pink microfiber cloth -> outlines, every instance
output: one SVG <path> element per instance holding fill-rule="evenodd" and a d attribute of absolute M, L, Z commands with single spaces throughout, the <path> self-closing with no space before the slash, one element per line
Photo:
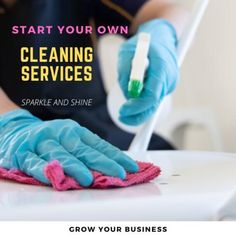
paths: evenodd
<path fill-rule="evenodd" d="M 139 168 L 139 172 L 134 174 L 127 173 L 126 179 L 124 180 L 114 177 L 107 176 L 97 172 L 93 171 L 94 181 L 92 185 L 88 188 L 103 189 L 118 187 L 125 187 L 137 184 L 149 182 L 160 174 L 160 168 L 150 163 L 138 162 Z M 74 180 L 74 179 L 70 177 L 65 175 L 61 166 L 59 162 L 55 160 L 48 164 L 45 169 L 45 173 L 47 177 L 50 181 L 54 189 L 61 191 L 76 189 L 85 189 Z M 27 175 L 20 171 L 15 169 L 9 170 L 4 169 L 0 167 L 0 178 L 11 180 L 22 183 L 34 185 L 45 185 L 40 182 L 32 177 Z"/>

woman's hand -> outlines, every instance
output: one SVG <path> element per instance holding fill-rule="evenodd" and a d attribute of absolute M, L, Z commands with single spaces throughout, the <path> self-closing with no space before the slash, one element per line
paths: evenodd
<path fill-rule="evenodd" d="M 176 53 L 177 39 L 175 30 L 169 22 L 165 20 L 157 19 L 143 24 L 139 28 L 138 33 L 125 42 L 123 44 L 120 49 L 118 67 L 119 80 L 120 86 L 127 100 L 127 102 L 120 108 L 120 121 L 129 125 L 138 125 L 144 122 L 155 112 L 163 98 L 174 90 L 179 77 L 179 71 Z M 140 97 L 136 98 L 129 98 L 128 93 L 128 85 L 130 77 L 132 59 L 133 59 L 138 39 L 138 34 L 141 32 L 145 32 L 150 34 L 151 38 L 151 42 L 148 55 L 149 63 L 146 73 L 146 77 L 144 81 L 144 87 Z"/>
<path fill-rule="evenodd" d="M 44 173 L 45 166 L 52 160 L 58 160 L 63 168 L 65 173 L 73 178 L 83 186 L 87 186 L 91 185 L 93 181 L 93 177 L 90 170 L 95 170 L 106 175 L 118 177 L 122 179 L 126 178 L 126 171 L 133 173 L 138 171 L 138 164 L 117 148 L 113 146 L 77 123 L 69 119 L 63 120 L 42 121 L 27 111 L 22 109 L 18 109 L 7 113 L 0 115 L 0 166 L 7 169 L 16 168 L 46 184 L 51 184 Z"/>

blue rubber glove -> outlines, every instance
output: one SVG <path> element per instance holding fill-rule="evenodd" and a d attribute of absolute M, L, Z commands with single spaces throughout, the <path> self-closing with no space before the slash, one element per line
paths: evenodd
<path fill-rule="evenodd" d="M 133 173 L 138 171 L 138 164 L 121 151 L 77 123 L 69 119 L 63 120 L 42 121 L 27 111 L 22 109 L 18 109 L 0 116 L 0 166 L 7 169 L 16 168 L 46 184 L 51 184 L 44 174 L 44 167 L 52 160 L 58 160 L 62 166 L 65 173 L 73 178 L 83 186 L 90 186 L 94 178 L 89 170 L 95 170 L 110 176 L 114 176 L 123 179 L 126 177 L 126 171 Z"/>
<path fill-rule="evenodd" d="M 177 61 L 176 53 L 177 39 L 175 30 L 172 25 L 165 20 L 156 19 L 149 22 L 145 23 L 139 27 L 137 34 L 122 44 L 120 49 L 118 65 L 119 83 L 124 94 L 128 101 L 121 107 L 119 120 L 129 125 L 138 125 L 146 121 L 155 111 L 163 98 L 174 90 L 179 77 L 179 71 Z M 139 98 L 128 98 L 128 85 L 130 77 L 132 59 L 133 59 L 138 39 L 138 34 L 141 32 L 145 32 L 151 34 L 151 41 L 148 55 L 149 63 L 146 73 L 143 90 Z"/>

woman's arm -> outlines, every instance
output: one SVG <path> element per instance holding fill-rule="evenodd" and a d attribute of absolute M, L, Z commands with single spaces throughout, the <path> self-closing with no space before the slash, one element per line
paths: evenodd
<path fill-rule="evenodd" d="M 20 108 L 10 100 L 1 88 L 0 89 L 0 114 L 2 114 L 18 108 Z"/>
<path fill-rule="evenodd" d="M 167 20 L 174 26 L 178 36 L 179 38 L 185 26 L 188 19 L 189 13 L 184 7 L 171 1 L 167 0 L 150 0 L 145 4 L 143 5 L 136 15 L 132 24 L 131 31 L 134 32 L 137 30 L 138 26 L 145 22 L 158 18 L 166 19 Z"/>
<path fill-rule="evenodd" d="M 0 86 L 0 114 L 2 114 L 8 112 L 17 108 L 19 107 L 10 100 Z M 16 1 L 14 0 L 0 0 L 0 14 L 4 14 L 5 12 L 5 8 L 4 10 L 3 6 L 7 7 L 11 7 Z"/>
<path fill-rule="evenodd" d="M 145 2 L 136 14 L 132 22 L 131 29 L 133 36 L 121 46 L 119 55 L 118 66 L 119 83 L 124 94 L 127 98 L 131 97 L 135 97 L 135 99 L 130 99 L 121 106 L 119 113 L 120 115 L 119 120 L 128 125 L 139 125 L 148 120 L 151 116 L 156 111 L 164 97 L 173 92 L 176 87 L 179 80 L 179 69 L 177 61 L 177 55 L 176 46 L 184 28 L 188 17 L 188 12 L 181 6 L 166 0 L 150 0 Z M 132 58 L 134 57 L 138 39 L 138 33 L 142 32 L 150 34 L 150 45 L 148 53 L 149 65 L 146 71 L 145 80 L 142 84 L 139 79 L 133 78 L 133 84 L 130 83 L 130 72 L 132 65 Z M 129 88 L 133 87 L 133 91 Z"/>

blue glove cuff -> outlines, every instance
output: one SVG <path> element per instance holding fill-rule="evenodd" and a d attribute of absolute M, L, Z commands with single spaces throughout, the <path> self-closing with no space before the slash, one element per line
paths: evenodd
<path fill-rule="evenodd" d="M 0 116 L 0 128 L 2 128 L 7 124 L 12 121 L 17 121 L 23 119 L 31 119 L 35 121 L 41 121 L 38 118 L 33 116 L 29 111 L 22 109 L 19 108 L 3 114 L 1 115 Z"/>
<path fill-rule="evenodd" d="M 156 19 L 146 22 L 139 26 L 138 31 L 138 33 L 143 32 L 149 33 L 157 35 L 160 40 L 160 42 L 162 38 L 167 39 L 173 39 L 174 41 L 174 45 L 177 47 L 178 40 L 176 31 L 174 27 L 168 20 L 164 19 Z M 170 37 L 167 36 L 169 35 Z"/>

